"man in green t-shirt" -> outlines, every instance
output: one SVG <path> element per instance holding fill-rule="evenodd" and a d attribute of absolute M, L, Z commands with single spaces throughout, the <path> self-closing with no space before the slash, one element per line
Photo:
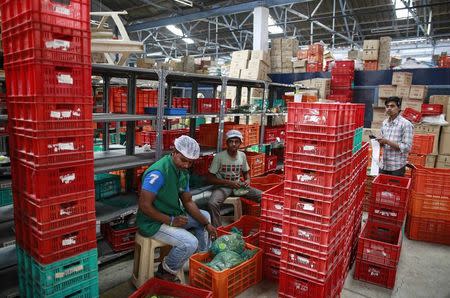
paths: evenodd
<path fill-rule="evenodd" d="M 214 227 L 218 227 L 222 225 L 220 214 L 220 208 L 227 197 L 233 194 L 234 190 L 245 188 L 246 194 L 239 194 L 240 197 L 244 197 L 252 200 L 258 202 L 260 201 L 262 192 L 257 189 L 249 187 L 250 182 L 249 167 L 245 153 L 238 150 L 243 141 L 243 137 L 240 131 L 236 130 L 229 130 L 226 135 L 226 139 L 227 149 L 215 155 L 209 170 L 207 178 L 208 183 L 216 185 L 208 202 L 208 206 L 211 214 L 211 221 Z M 245 181 L 241 183 L 241 173 Z"/>
<path fill-rule="evenodd" d="M 211 225 L 209 212 L 198 209 L 197 205 L 193 202 L 189 187 L 189 175 L 187 170 L 192 166 L 193 161 L 199 157 L 200 147 L 195 140 L 187 136 L 181 136 L 174 141 L 175 149 L 171 155 L 166 155 L 148 168 L 144 174 L 136 222 L 141 235 L 152 238 L 171 245 L 172 249 L 159 266 L 155 276 L 166 280 L 177 281 L 176 274 L 193 253 L 198 250 L 205 251 L 209 248 L 208 234 L 213 238 L 217 237 L 216 229 Z M 193 234 L 188 231 L 192 230 Z"/>

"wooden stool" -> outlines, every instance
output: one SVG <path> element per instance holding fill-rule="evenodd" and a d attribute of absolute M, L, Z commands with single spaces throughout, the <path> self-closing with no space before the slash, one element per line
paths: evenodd
<path fill-rule="evenodd" d="M 155 250 L 160 247 L 160 256 L 158 259 L 161 263 L 164 256 L 169 252 L 171 247 L 167 244 L 149 237 L 145 237 L 141 235 L 137 231 L 135 239 L 134 265 L 133 269 L 132 280 L 133 284 L 138 288 L 149 279 L 153 277 L 156 269 L 155 266 Z M 184 273 L 182 268 L 177 272 L 177 277 L 180 279 L 181 283 L 185 284 L 185 278 Z M 163 254 L 163 250 L 167 251 Z"/>
<path fill-rule="evenodd" d="M 222 203 L 224 204 L 228 204 L 233 205 L 234 211 L 233 220 L 236 221 L 240 219 L 242 215 L 242 204 L 240 198 L 241 197 L 229 197 Z"/>

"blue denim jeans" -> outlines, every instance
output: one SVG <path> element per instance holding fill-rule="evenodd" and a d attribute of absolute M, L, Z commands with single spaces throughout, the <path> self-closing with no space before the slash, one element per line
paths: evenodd
<path fill-rule="evenodd" d="M 163 268 L 174 275 L 184 264 L 189 258 L 193 254 L 197 251 L 208 251 L 210 244 L 208 233 L 203 226 L 191 216 L 188 213 L 188 221 L 186 225 L 182 227 L 174 227 L 164 224 L 162 225 L 157 233 L 151 237 L 157 240 L 166 243 L 172 246 L 172 248 L 169 253 L 165 258 L 163 262 Z M 199 211 L 210 221 L 210 216 L 208 212 L 203 210 Z M 192 230 L 193 234 L 190 232 L 187 230 Z"/>

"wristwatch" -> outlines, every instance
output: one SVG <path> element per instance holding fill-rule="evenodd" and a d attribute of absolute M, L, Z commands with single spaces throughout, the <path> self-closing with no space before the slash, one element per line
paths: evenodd
<path fill-rule="evenodd" d="M 204 226 L 204 228 L 205 228 L 212 223 L 208 222 L 202 226 Z"/>

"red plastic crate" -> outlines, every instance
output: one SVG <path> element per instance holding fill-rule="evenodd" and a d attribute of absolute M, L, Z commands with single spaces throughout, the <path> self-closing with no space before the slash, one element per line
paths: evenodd
<path fill-rule="evenodd" d="M 410 153 L 424 155 L 431 154 L 433 150 L 434 138 L 436 137 L 432 134 L 414 134 L 412 147 Z"/>
<path fill-rule="evenodd" d="M 387 267 L 380 265 L 371 263 L 357 258 L 355 268 L 354 275 L 354 279 L 361 280 L 366 282 L 375 284 L 386 288 L 393 289 L 395 284 L 397 269 L 397 267 Z"/>
<path fill-rule="evenodd" d="M 276 155 L 270 155 L 272 156 L 266 155 L 265 158 L 265 173 L 271 172 L 276 170 L 277 168 L 277 159 L 278 159 Z"/>
<path fill-rule="evenodd" d="M 269 238 L 276 241 L 281 241 L 283 234 L 283 227 L 282 220 L 277 220 L 273 218 L 269 218 L 267 217 L 261 216 L 260 229 L 261 233 L 263 233 L 265 238 Z"/>
<path fill-rule="evenodd" d="M 263 254 L 263 277 L 267 280 L 274 282 L 278 282 L 279 278 L 280 266 L 280 259 L 267 254 Z"/>
<path fill-rule="evenodd" d="M 174 143 L 175 139 L 182 135 L 187 135 L 189 130 L 185 129 L 179 129 L 177 130 L 164 130 L 163 133 L 163 149 L 165 150 L 169 150 L 174 148 Z M 143 144 L 148 144 L 153 148 L 157 147 L 156 146 L 156 131 L 144 131 L 140 133 L 143 137 Z"/>
<path fill-rule="evenodd" d="M 71 97 L 78 96 L 83 97 L 92 95 L 91 82 L 91 65 L 78 64 L 66 64 L 56 65 L 52 63 L 44 63 L 28 62 L 26 63 L 14 64 L 5 69 L 5 73 L 8 78 L 7 85 L 8 96 L 67 96 Z"/>
<path fill-rule="evenodd" d="M 244 125 L 236 124 L 233 122 L 224 122 L 224 135 L 230 130 L 239 130 L 243 135 L 244 140 L 240 147 L 246 147 L 258 144 L 259 142 L 260 131 L 259 124 L 248 125 Z M 219 124 L 217 123 L 213 123 L 209 124 L 204 124 L 200 125 L 198 136 L 198 141 L 200 145 L 208 147 L 216 147 L 218 140 L 217 141 L 218 135 L 217 135 Z M 227 139 L 223 138 L 223 147 L 226 148 L 226 140 Z"/>
<path fill-rule="evenodd" d="M 58 166 L 43 166 L 37 169 L 23 163 L 18 160 L 14 159 L 12 163 L 12 169 L 15 174 L 16 179 L 17 191 L 27 193 L 33 200 L 42 200 L 46 199 L 51 200 L 55 197 L 70 194 L 80 193 L 89 190 L 94 189 L 94 179 L 92 178 L 94 173 L 94 166 L 92 160 L 87 160 L 82 162 L 70 163 Z"/>
<path fill-rule="evenodd" d="M 364 70 L 367 71 L 374 71 L 378 70 L 378 60 L 374 60 L 370 61 L 366 60 L 368 61 L 364 61 Z"/>
<path fill-rule="evenodd" d="M 359 238 L 358 251 L 358 258 L 361 260 L 389 267 L 396 267 L 399 261 L 402 244 L 402 226 L 399 226 L 372 220 L 369 218 L 364 227 Z"/>
<path fill-rule="evenodd" d="M 200 113 L 204 114 L 213 113 L 219 113 L 220 111 L 220 107 L 221 99 L 219 98 L 198 98 L 197 101 L 197 112 Z M 231 99 L 225 99 L 225 112 L 229 109 L 231 108 Z"/>
<path fill-rule="evenodd" d="M 110 111 L 116 113 L 128 113 L 128 107 L 127 103 L 128 99 L 128 87 L 124 86 L 115 86 L 110 88 L 109 93 L 109 103 Z M 156 107 L 158 104 L 158 90 L 141 88 L 136 88 L 136 114 L 145 114 L 145 107 Z"/>
<path fill-rule="evenodd" d="M 90 32 L 76 29 L 49 25 L 41 23 L 27 23 L 2 32 L 2 43 L 5 54 L 4 58 L 6 67 L 15 63 L 20 63 L 36 61 L 52 61 L 59 64 L 68 63 L 80 63 L 87 64 L 91 63 L 91 55 Z"/>
<path fill-rule="evenodd" d="M 352 99 L 353 97 L 353 90 L 348 88 L 334 88 L 330 90 L 330 95 L 336 95 Z"/>
<path fill-rule="evenodd" d="M 151 297 L 151 295 L 166 296 L 177 298 L 213 298 L 212 292 L 187 285 L 171 282 L 156 278 L 152 278 L 147 281 L 132 294 L 128 298 L 142 298 Z"/>
<path fill-rule="evenodd" d="M 301 246 L 295 246 L 288 243 L 282 243 L 281 253 L 280 268 L 288 271 L 302 274 L 321 280 L 325 280 L 329 273 L 342 258 L 341 255 L 344 242 L 342 238 L 333 247 L 329 247 L 328 253 L 320 253 L 316 251 L 307 249 Z"/>
<path fill-rule="evenodd" d="M 382 204 L 387 206 L 400 207 L 406 208 L 411 184 L 411 180 L 408 178 L 381 174 L 373 180 L 372 187 L 372 193 L 371 202 Z"/>
<path fill-rule="evenodd" d="M 311 184 L 302 183 L 295 181 L 287 180 L 286 178 L 285 183 L 285 189 L 288 190 L 294 190 L 310 192 L 312 193 L 325 195 L 328 196 L 333 196 L 337 194 L 341 189 L 349 186 L 350 185 L 350 181 L 344 181 L 338 185 L 336 185 L 332 187 L 327 187 L 319 186 Z"/>
<path fill-rule="evenodd" d="M 11 136 L 13 139 L 13 143 L 20 146 L 15 146 L 14 155 L 17 158 L 36 166 L 53 165 L 70 162 L 75 162 L 89 160 L 93 159 L 93 139 L 92 129 L 70 130 L 38 131 L 34 131 L 22 129 L 13 129 Z"/>
<path fill-rule="evenodd" d="M 340 292 L 339 288 L 341 283 L 341 276 L 343 263 L 341 262 L 336 264 L 326 279 L 322 281 L 315 279 L 310 276 L 280 269 L 279 288 L 278 296 L 281 298 L 296 298 L 300 297 L 305 298 L 314 298 L 321 297 L 330 298 L 338 296 Z"/>
<path fill-rule="evenodd" d="M 86 31 L 90 31 L 90 5 L 89 1 L 80 0 L 62 1 L 56 1 L 26 0 L 22 1 L 12 0 L 4 0 L 1 5 L 2 29 L 6 31 L 18 25 L 31 22 L 36 23 L 41 23 L 66 27 Z"/>
<path fill-rule="evenodd" d="M 441 104 L 422 104 L 421 109 L 421 114 L 424 115 L 428 116 L 439 115 L 443 113 L 443 105 Z"/>
<path fill-rule="evenodd" d="M 264 136 L 264 142 L 267 143 L 271 143 L 279 141 L 285 141 L 286 127 L 285 125 L 279 125 L 281 126 L 277 126 L 265 127 Z"/>
<path fill-rule="evenodd" d="M 238 220 L 231 224 L 226 226 L 222 226 L 217 228 L 218 235 L 220 236 L 232 233 L 232 228 L 234 227 L 242 231 L 242 235 L 245 242 L 257 246 L 259 245 L 259 237 L 260 219 L 254 216 L 244 215 Z"/>
<path fill-rule="evenodd" d="M 330 100 L 342 103 L 350 103 L 353 99 L 354 98 L 347 95 L 339 94 L 330 94 L 327 99 Z"/>
<path fill-rule="evenodd" d="M 302 219 L 303 218 L 285 216 L 282 223 L 283 241 L 294 244 L 303 246 L 310 249 L 318 251 L 326 251 L 328 247 L 339 241 L 341 234 L 346 229 L 346 216 L 342 215 L 334 219 L 334 221 L 330 225 L 318 223 Z"/>
<path fill-rule="evenodd" d="M 9 121 L 13 121 L 12 126 L 17 128 L 21 128 L 33 130 L 52 130 L 92 128 L 92 98 L 87 96 L 85 103 L 70 103 L 70 98 L 67 98 L 67 103 L 63 102 L 59 103 L 53 103 L 46 101 L 47 98 L 42 97 L 35 102 L 29 102 L 29 98 L 13 97 L 9 97 L 8 114 Z"/>
<path fill-rule="evenodd" d="M 215 155 L 204 155 L 206 156 L 201 156 L 201 157 L 194 161 L 192 168 L 193 173 L 197 174 L 198 175 L 207 175 L 209 172 L 209 168 L 213 160 L 214 156 Z"/>
<path fill-rule="evenodd" d="M 406 220 L 405 229 L 405 233 L 408 238 L 412 240 L 424 241 L 428 242 L 439 243 L 443 244 L 450 245 L 450 221 L 447 220 L 422 218 L 414 216 L 408 215 Z"/>
<path fill-rule="evenodd" d="M 261 215 L 267 218 L 272 218 L 278 220 L 282 220 L 284 205 L 284 184 L 280 182 L 280 184 L 263 192 L 261 200 Z"/>
<path fill-rule="evenodd" d="M 331 71 L 332 75 L 337 75 L 335 74 L 344 75 L 352 75 L 354 72 L 354 60 L 342 60 L 340 61 L 336 61 L 335 60 L 333 69 Z"/>
<path fill-rule="evenodd" d="M 116 226 L 108 224 L 102 224 L 102 233 L 115 252 L 123 251 L 133 249 L 135 245 L 135 235 L 137 231 L 137 227 L 120 228 Z"/>
<path fill-rule="evenodd" d="M 353 84 L 353 76 L 352 74 L 350 75 L 332 75 L 331 78 L 331 88 L 333 89 L 336 87 L 340 88 L 338 87 L 352 88 Z"/>
<path fill-rule="evenodd" d="M 262 250 L 264 252 L 264 256 L 267 256 L 278 261 L 278 264 L 281 257 L 281 239 L 276 239 L 271 237 L 271 235 L 266 233 L 263 231 L 261 231 L 260 234 L 259 242 L 259 246 Z M 279 268 L 279 263 L 278 266 Z"/>
<path fill-rule="evenodd" d="M 264 175 L 265 171 L 265 157 L 266 157 L 264 153 L 248 152 L 249 151 L 245 152 L 250 170 L 250 177 L 254 177 Z"/>
<path fill-rule="evenodd" d="M 372 202 L 369 206 L 369 218 L 382 222 L 391 223 L 398 226 L 402 226 L 406 215 L 406 210 L 405 206 L 394 207 L 392 206 L 380 204 Z"/>
<path fill-rule="evenodd" d="M 321 63 L 307 63 L 306 68 L 306 72 L 322 72 L 323 70 L 323 64 Z M 309 61 L 309 58 L 308 59 Z"/>
<path fill-rule="evenodd" d="M 92 220 L 87 222 L 58 229 L 49 232 L 41 233 L 30 227 L 25 218 L 15 219 L 16 225 L 16 235 L 20 234 L 19 244 L 38 262 L 43 264 L 47 264 L 76 255 L 87 250 L 96 248 L 96 220 Z"/>
<path fill-rule="evenodd" d="M 286 159 L 295 160 L 302 160 L 313 163 L 328 165 L 333 165 L 344 160 L 350 156 L 353 148 L 353 132 L 337 135 L 321 135 L 309 133 L 292 132 L 288 131 L 285 152 L 286 150 Z"/>
<path fill-rule="evenodd" d="M 188 111 L 186 112 L 189 113 L 191 112 L 191 98 L 173 97 L 172 102 L 172 107 L 177 108 L 184 108 Z"/>
<path fill-rule="evenodd" d="M 347 179 L 352 174 L 352 167 L 351 163 L 345 162 L 335 167 L 331 166 L 325 166 L 314 164 L 310 164 L 285 160 L 285 180 L 296 182 L 304 185 L 329 188 L 334 187 Z"/>
<path fill-rule="evenodd" d="M 95 210 L 95 196 L 94 191 L 89 191 L 80 194 L 74 195 L 63 196 L 57 199 L 42 201 L 33 200 L 30 196 L 22 193 L 14 192 L 14 205 L 17 207 L 13 210 L 22 217 L 27 217 L 29 226 L 41 232 L 46 232 L 60 228 L 94 220 L 96 219 Z"/>
<path fill-rule="evenodd" d="M 284 181 L 284 176 L 275 174 L 268 174 L 268 175 L 256 177 L 251 178 L 250 185 L 251 186 L 265 192 L 274 187 L 277 186 Z"/>
<path fill-rule="evenodd" d="M 311 193 L 291 190 L 285 193 L 284 206 L 285 210 L 285 214 L 294 217 L 300 217 L 306 220 L 314 221 L 318 223 L 329 224 L 333 221 L 333 217 L 339 214 L 344 206 L 345 208 L 349 199 L 350 189 L 343 189 L 334 196 L 327 196 Z"/>
<path fill-rule="evenodd" d="M 436 220 L 450 220 L 450 197 L 441 197 L 415 193 L 414 190 L 411 195 L 411 200 L 410 200 L 408 213 L 416 217 L 431 219 Z"/>
<path fill-rule="evenodd" d="M 411 108 L 407 108 L 402 112 L 402 116 L 406 119 L 413 123 L 420 123 L 422 119 L 422 113 L 415 110 Z"/>
<path fill-rule="evenodd" d="M 288 124 L 301 125 L 327 126 L 334 127 L 342 125 L 354 125 L 356 118 L 356 106 L 351 104 L 331 103 L 288 103 Z"/>
<path fill-rule="evenodd" d="M 244 215 L 256 216 L 260 216 L 261 210 L 260 204 L 256 202 L 249 199 L 242 198 L 240 198 L 242 206 L 242 211 Z"/>
<path fill-rule="evenodd" d="M 429 169 L 423 167 L 417 166 L 413 171 L 412 180 L 413 178 L 412 189 L 414 193 L 429 195 L 435 197 L 450 198 L 450 188 L 448 187 L 450 184 L 450 169 L 441 169 L 437 168 Z"/>

